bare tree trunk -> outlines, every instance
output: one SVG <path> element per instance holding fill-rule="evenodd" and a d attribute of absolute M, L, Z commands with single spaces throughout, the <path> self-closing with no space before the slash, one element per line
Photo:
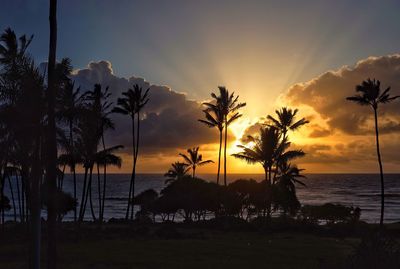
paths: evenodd
<path fill-rule="evenodd" d="M 224 117 L 225 127 L 224 150 L 224 185 L 227 186 L 227 159 L 226 155 L 227 145 L 227 132 L 228 128 L 227 123 L 227 116 L 225 115 Z"/>
<path fill-rule="evenodd" d="M 128 198 L 128 202 L 126 214 L 126 220 L 128 220 L 131 209 L 131 205 L 133 200 L 132 197 L 132 192 L 134 196 L 134 190 L 135 172 L 135 162 L 136 150 L 135 146 L 136 146 L 135 140 L 136 142 L 135 135 L 135 129 L 134 114 L 132 117 L 132 151 L 133 165 L 130 183 L 130 186 Z"/>
<path fill-rule="evenodd" d="M 139 148 L 139 143 L 140 125 L 140 115 L 138 111 L 137 115 L 137 119 L 136 138 L 136 144 L 135 148 L 136 150 L 134 156 L 134 175 L 132 185 L 132 201 L 131 216 L 131 220 L 133 220 L 134 214 L 134 208 L 135 204 L 134 200 L 135 196 L 135 188 L 136 172 L 136 168 L 138 156 Z"/>
<path fill-rule="evenodd" d="M 11 196 L 12 200 L 14 215 L 14 220 L 16 223 L 17 219 L 17 214 L 15 201 L 13 188 L 12 183 L 10 177 L 10 176 L 7 172 L 7 177 L 10 189 Z"/>
<path fill-rule="evenodd" d="M 376 143 L 376 147 L 378 160 L 380 172 L 381 190 L 381 207 L 380 224 L 380 228 L 383 228 L 384 214 L 384 183 L 383 168 L 380 151 L 379 138 L 378 121 L 377 108 L 374 108 L 375 125 Z"/>
<path fill-rule="evenodd" d="M 22 216 L 21 199 L 21 195 L 20 186 L 19 182 L 18 171 L 15 171 L 15 176 L 17 192 L 18 205 L 19 215 L 21 223 L 22 223 Z"/>
<path fill-rule="evenodd" d="M 102 201 L 100 209 L 100 223 L 104 222 L 103 221 L 104 215 L 105 199 L 106 193 L 106 189 L 107 175 L 106 162 L 104 165 L 104 171 L 103 169 L 104 174 L 103 179 L 103 190 Z M 104 135 L 102 135 L 102 141 L 104 151 L 106 149 Z"/>
<path fill-rule="evenodd" d="M 37 130 L 35 146 L 35 155 L 37 155 L 33 157 L 33 162 L 31 174 L 31 180 L 29 190 L 29 206 L 31 216 L 30 218 L 31 236 L 31 240 L 30 249 L 31 251 L 30 262 L 31 260 L 30 267 L 34 269 L 40 269 L 41 267 L 40 259 L 41 249 L 41 203 L 40 198 L 41 173 L 39 155 L 40 157 L 40 140 L 39 131 Z"/>
<path fill-rule="evenodd" d="M 101 186 L 100 173 L 99 165 L 97 163 L 96 167 L 97 165 L 97 179 L 98 195 L 98 199 L 99 215 L 99 219 L 100 223 L 102 221 L 101 217 L 102 205 Z"/>
<path fill-rule="evenodd" d="M 219 130 L 219 146 L 218 163 L 217 179 L 217 183 L 219 186 L 220 170 L 221 155 L 222 143 L 222 130 Z"/>
<path fill-rule="evenodd" d="M 55 82 L 55 69 L 56 57 L 57 35 L 57 0 L 50 0 L 49 16 L 50 30 L 50 36 L 48 66 L 48 81 L 47 100 L 48 114 L 47 112 L 48 130 L 47 146 L 48 150 L 46 175 L 47 173 L 48 203 L 48 246 L 47 265 L 48 269 L 55 269 L 57 266 L 57 224 L 56 220 L 57 214 L 55 206 L 56 185 L 57 151 L 55 117 L 55 97 L 56 93 Z"/>
<path fill-rule="evenodd" d="M 89 201 L 91 213 L 92 215 L 93 221 L 96 221 L 96 217 L 93 205 L 92 190 L 92 178 L 93 170 L 93 166 L 92 166 L 89 171 L 89 182 L 88 186 L 89 196 Z"/>
<path fill-rule="evenodd" d="M 85 169 L 84 180 L 83 184 L 81 200 L 79 215 L 79 222 L 82 222 L 84 218 L 85 210 L 86 193 L 87 183 L 88 168 L 86 166 Z"/>

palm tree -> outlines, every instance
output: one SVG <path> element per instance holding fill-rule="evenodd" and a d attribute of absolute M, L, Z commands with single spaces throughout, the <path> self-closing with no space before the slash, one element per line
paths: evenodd
<path fill-rule="evenodd" d="M 78 119 L 82 104 L 82 96 L 80 93 L 80 86 L 75 91 L 74 83 L 69 80 L 64 87 L 61 87 L 59 93 L 57 97 L 57 107 L 58 105 L 56 116 L 61 122 L 65 122 L 68 127 L 69 136 L 68 140 L 64 141 L 63 145 L 69 155 L 74 158 L 69 158 L 68 162 L 64 164 L 69 166 L 71 171 L 73 175 L 73 185 L 74 199 L 77 200 L 76 177 L 76 165 L 75 161 L 77 158 L 77 153 L 74 147 L 74 127 Z M 76 223 L 77 217 L 77 211 L 75 205 L 74 214 L 74 220 Z"/>
<path fill-rule="evenodd" d="M 112 104 L 108 100 L 112 94 L 109 91 L 109 87 L 106 87 L 103 92 L 101 84 L 95 84 L 93 91 L 85 92 L 85 99 L 91 102 L 90 105 L 97 115 L 98 119 L 98 125 L 97 127 L 100 134 L 103 150 L 106 150 L 105 140 L 104 136 L 107 129 L 114 129 L 114 124 L 110 118 L 110 114 L 112 113 L 111 108 Z M 101 223 L 103 219 L 104 209 L 105 197 L 107 177 L 107 165 L 103 165 L 103 193 L 101 198 L 99 190 L 99 219 Z M 98 175 L 98 187 L 100 191 L 100 178 Z"/>
<path fill-rule="evenodd" d="M 219 184 L 220 170 L 221 155 L 222 145 L 222 141 L 223 137 L 222 137 L 224 126 L 224 117 L 221 105 L 217 103 L 215 104 L 204 102 L 206 103 L 202 103 L 207 107 L 203 111 L 205 115 L 205 120 L 201 119 L 198 120 L 203 123 L 210 128 L 217 128 L 219 132 L 219 146 L 218 159 L 217 180 L 217 184 Z"/>
<path fill-rule="evenodd" d="M 185 164 L 192 169 L 192 177 L 195 178 L 196 167 L 198 166 L 202 166 L 209 163 L 215 163 L 211 160 L 207 160 L 203 161 L 202 158 L 202 154 L 200 154 L 198 153 L 199 147 L 193 147 L 195 148 L 187 149 L 187 151 L 188 155 L 187 155 L 180 153 L 178 154 L 185 160 Z"/>
<path fill-rule="evenodd" d="M 171 164 L 171 168 L 164 174 L 164 177 L 168 177 L 167 178 L 165 182 L 166 184 L 174 181 L 177 180 L 181 179 L 186 176 L 190 168 L 188 168 L 188 164 L 180 162 L 176 162 Z"/>
<path fill-rule="evenodd" d="M 245 161 L 251 164 L 260 163 L 264 169 L 265 173 L 265 180 L 271 184 L 272 182 L 272 174 L 273 168 L 278 169 L 279 164 L 286 162 L 295 158 L 304 156 L 304 152 L 300 150 L 288 150 L 290 143 L 285 140 L 281 140 L 281 136 L 279 130 L 274 127 L 266 127 L 264 128 L 260 128 L 260 133 L 258 137 L 248 136 L 248 140 L 254 144 L 252 147 L 248 147 L 241 145 L 237 146 L 242 149 L 242 152 L 231 155 Z"/>
<path fill-rule="evenodd" d="M 110 166 L 108 165 L 116 166 L 119 168 L 121 167 L 122 161 L 121 157 L 115 155 L 112 153 L 124 147 L 122 145 L 118 145 L 108 148 L 104 149 L 100 151 L 95 154 L 94 160 L 97 166 L 98 174 L 98 186 L 99 208 L 99 222 L 101 223 L 103 222 L 106 191 L 106 186 L 104 183 L 103 188 L 103 193 L 100 192 L 99 167 L 103 166 Z M 103 183 L 105 182 L 104 180 Z"/>
<path fill-rule="evenodd" d="M 227 146 L 227 141 L 228 137 L 227 136 L 228 126 L 233 122 L 242 116 L 238 111 L 242 107 L 246 106 L 246 103 L 238 103 L 239 96 L 235 97 L 234 92 L 230 94 L 226 87 L 218 86 L 219 94 L 218 96 L 214 93 L 211 94 L 212 98 L 216 101 L 217 106 L 221 109 L 224 122 L 225 131 L 224 138 L 224 185 L 227 186 L 227 160 L 226 156 Z"/>
<path fill-rule="evenodd" d="M 47 154 L 47 165 L 46 169 L 47 187 L 47 191 L 49 202 L 47 207 L 48 217 L 48 231 L 47 254 L 48 259 L 47 264 L 49 269 L 56 269 L 57 253 L 56 222 L 57 214 L 55 205 L 57 188 L 56 184 L 57 164 L 57 149 L 56 134 L 55 111 L 55 98 L 57 90 L 56 87 L 56 58 L 57 36 L 57 0 L 50 0 L 49 18 L 50 30 L 49 45 L 48 68 L 47 111 L 47 138 L 46 140 L 48 153 Z"/>
<path fill-rule="evenodd" d="M 127 91 L 122 93 L 123 97 L 122 98 L 118 98 L 117 105 L 113 110 L 114 113 L 118 113 L 123 115 L 127 115 L 131 118 L 132 132 L 132 147 L 133 163 L 128 199 L 128 203 L 126 213 L 126 219 L 128 219 L 130 213 L 130 218 L 133 219 L 134 207 L 135 184 L 136 170 L 136 165 L 138 157 L 139 148 L 140 120 L 140 113 L 143 108 L 149 101 L 148 95 L 150 88 L 144 91 L 138 84 L 134 84 L 132 89 L 128 89 Z"/>
<path fill-rule="evenodd" d="M 381 206 L 380 225 L 381 229 L 383 226 L 384 214 L 384 182 L 383 169 L 380 151 L 379 140 L 378 114 L 378 108 L 379 104 L 384 104 L 389 103 L 400 97 L 400 96 L 390 96 L 390 87 L 386 88 L 383 92 L 381 92 L 380 85 L 380 81 L 373 79 L 374 80 L 368 79 L 364 81 L 359 85 L 356 85 L 355 89 L 358 94 L 346 98 L 347 100 L 352 101 L 360 105 L 365 106 L 371 106 L 374 112 L 375 131 L 376 141 L 376 148 L 379 167 L 380 171 L 381 191 Z"/>
<path fill-rule="evenodd" d="M 279 131 L 280 130 L 283 136 L 283 139 L 287 139 L 287 133 L 290 129 L 290 131 L 294 131 L 306 124 L 310 122 L 304 118 L 300 119 L 301 120 L 296 121 L 296 114 L 298 113 L 298 109 L 291 110 L 290 108 L 284 107 L 280 109 L 282 110 L 276 110 L 275 112 L 277 115 L 277 119 L 270 115 L 266 117 L 272 122 L 272 126 L 276 127 Z"/>

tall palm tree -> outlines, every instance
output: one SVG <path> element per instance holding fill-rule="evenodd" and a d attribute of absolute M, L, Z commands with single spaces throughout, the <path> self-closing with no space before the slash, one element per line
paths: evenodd
<path fill-rule="evenodd" d="M 148 95 L 150 88 L 144 91 L 138 84 L 134 84 L 132 90 L 131 88 L 126 91 L 122 93 L 123 98 L 118 98 L 117 105 L 113 110 L 113 112 L 128 116 L 131 118 L 132 134 L 132 146 L 133 164 L 128 197 L 128 203 L 126 213 L 126 219 L 128 219 L 130 213 L 130 218 L 133 219 L 134 207 L 135 186 L 136 168 L 137 159 L 138 159 L 140 135 L 140 113 L 149 100 Z"/>
<path fill-rule="evenodd" d="M 230 93 L 224 86 L 218 86 L 219 92 L 218 96 L 214 93 L 211 94 L 211 96 L 216 102 L 217 106 L 221 109 L 224 121 L 225 134 L 224 135 L 224 185 L 227 186 L 227 159 L 226 155 L 227 147 L 227 143 L 228 135 L 227 137 L 228 126 L 233 122 L 242 116 L 238 111 L 242 107 L 246 106 L 246 103 L 239 103 L 238 100 L 239 96 L 235 96 L 234 92 Z"/>
<path fill-rule="evenodd" d="M 383 227 L 384 213 L 384 183 L 383 168 L 380 151 L 379 138 L 378 113 L 379 104 L 384 104 L 389 103 L 400 97 L 400 96 L 390 96 L 390 87 L 386 88 L 383 92 L 381 92 L 380 85 L 380 81 L 373 79 L 374 80 L 368 79 L 364 81 L 359 85 L 356 85 L 355 89 L 358 94 L 346 98 L 347 100 L 352 101 L 360 105 L 365 106 L 371 106 L 374 112 L 375 131 L 376 143 L 376 148 L 379 167 L 380 171 L 381 191 L 381 208 L 380 223 L 380 227 Z"/>
<path fill-rule="evenodd" d="M 310 122 L 304 118 L 300 119 L 301 120 L 296 121 L 296 114 L 298 113 L 298 109 L 291 110 L 290 108 L 284 107 L 279 110 L 274 111 L 277 115 L 277 119 L 270 115 L 266 117 L 272 122 L 272 126 L 276 127 L 279 131 L 280 130 L 283 136 L 283 139 L 287 139 L 287 133 L 290 129 L 290 131 L 294 131 L 306 124 Z"/>
<path fill-rule="evenodd" d="M 193 147 L 195 148 L 187 149 L 187 151 L 188 155 L 187 155 L 180 153 L 179 154 L 184 160 L 186 165 L 192 169 L 192 177 L 195 178 L 195 175 L 196 169 L 198 166 L 202 166 L 206 164 L 213 163 L 215 163 L 211 160 L 207 160 L 203 161 L 202 156 L 202 154 L 199 154 L 199 147 Z"/>
<path fill-rule="evenodd" d="M 85 93 L 85 99 L 91 102 L 90 105 L 97 115 L 98 119 L 98 129 L 100 134 L 103 150 L 106 150 L 105 138 L 105 134 L 106 130 L 115 128 L 113 122 L 109 116 L 112 112 L 111 108 L 113 104 L 107 100 L 111 97 L 111 93 L 109 91 L 109 87 L 105 87 L 104 92 L 100 84 L 95 84 L 93 90 Z M 99 197 L 99 219 L 101 223 L 103 219 L 106 187 L 107 177 L 107 165 L 103 165 L 103 192 L 102 197 L 104 198 Z M 98 187 L 100 190 L 100 177 L 98 177 Z"/>
<path fill-rule="evenodd" d="M 60 121 L 64 123 L 68 126 L 68 131 L 69 135 L 68 139 L 64 141 L 63 145 L 68 154 L 74 158 L 69 158 L 68 162 L 63 164 L 68 165 L 73 175 L 73 185 L 74 199 L 77 200 L 76 177 L 76 164 L 74 161 L 78 158 L 77 153 L 74 146 L 74 128 L 77 122 L 82 106 L 82 96 L 80 93 L 80 86 L 76 90 L 73 83 L 69 79 L 65 86 L 60 88 L 59 94 L 57 96 L 57 106 L 56 118 Z M 74 212 L 74 221 L 77 222 L 77 211 L 75 205 Z"/>
<path fill-rule="evenodd" d="M 41 211 L 40 202 L 40 186 L 42 174 L 42 152 L 41 147 L 43 122 L 45 102 L 43 94 L 44 90 L 43 77 L 35 65 L 34 61 L 25 53 L 33 37 L 27 39 L 25 35 L 17 39 L 15 34 L 11 29 L 7 29 L 0 37 L 0 41 L 1 87 L 1 106 L 3 123 L 7 128 L 9 137 L 13 139 L 6 148 L 11 150 L 2 155 L 2 164 L 0 164 L 3 171 L 7 164 L 9 155 L 11 152 L 16 156 L 21 167 L 23 178 L 23 185 L 26 186 L 27 202 L 27 208 L 30 214 L 30 222 L 32 235 L 30 240 L 31 246 L 31 268 L 40 268 L 41 224 L 40 215 Z M 4 174 L 2 178 L 4 188 Z"/>
<path fill-rule="evenodd" d="M 219 184 L 220 172 L 221 155 L 222 145 L 223 134 L 224 124 L 224 116 L 221 104 L 218 103 L 214 104 L 206 102 L 202 104 L 206 106 L 206 109 L 204 111 L 205 120 L 201 119 L 198 120 L 203 123 L 210 128 L 217 128 L 219 132 L 219 146 L 218 159 L 217 180 L 217 184 Z"/>
<path fill-rule="evenodd" d="M 264 169 L 265 173 L 265 180 L 270 184 L 272 184 L 272 174 L 273 168 L 278 169 L 279 164 L 285 162 L 289 161 L 295 158 L 304 156 L 304 152 L 300 150 L 288 150 L 290 143 L 285 140 L 281 140 L 280 132 L 274 127 L 267 127 L 263 128 L 260 128 L 260 135 L 255 137 L 249 135 L 248 140 L 254 144 L 252 147 L 248 147 L 241 145 L 237 146 L 242 149 L 242 152 L 231 155 L 237 158 L 245 161 L 251 164 L 260 163 Z"/>
<path fill-rule="evenodd" d="M 56 58 L 57 36 L 57 0 L 50 0 L 49 15 L 50 34 L 49 41 L 48 72 L 47 107 L 47 138 L 46 140 L 48 153 L 47 154 L 47 168 L 46 166 L 47 191 L 49 202 L 47 207 L 48 217 L 48 231 L 47 258 L 48 256 L 47 264 L 49 269 L 56 269 L 57 253 L 57 220 L 56 222 L 57 214 L 55 205 L 57 188 L 56 184 L 57 166 L 57 149 L 56 134 L 55 111 L 55 98 L 57 90 L 56 87 Z"/>
<path fill-rule="evenodd" d="M 165 182 L 166 184 L 176 180 L 182 179 L 183 177 L 187 175 L 187 173 L 189 170 L 188 164 L 180 162 L 176 162 L 171 164 L 171 168 L 164 174 L 164 177 L 168 177 L 167 178 Z"/>

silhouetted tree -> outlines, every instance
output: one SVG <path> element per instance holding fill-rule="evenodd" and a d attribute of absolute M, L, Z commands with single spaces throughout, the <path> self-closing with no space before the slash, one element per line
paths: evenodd
<path fill-rule="evenodd" d="M 168 178 L 165 181 L 166 184 L 172 182 L 176 180 L 181 179 L 187 175 L 187 173 L 190 169 L 190 167 L 188 167 L 188 164 L 180 162 L 176 162 L 171 164 L 171 168 L 163 176 Z"/>
<path fill-rule="evenodd" d="M 202 154 L 200 154 L 198 153 L 199 147 L 193 147 L 195 148 L 187 149 L 187 151 L 188 155 L 187 155 L 180 153 L 179 155 L 183 157 L 183 158 L 186 163 L 186 165 L 192 169 L 192 177 L 195 178 L 195 175 L 196 169 L 198 166 L 202 166 L 209 163 L 215 163 L 211 160 L 207 160 L 203 161 L 202 158 Z"/>
<path fill-rule="evenodd" d="M 221 109 L 224 120 L 225 133 L 224 138 L 224 185 L 227 186 L 227 170 L 226 172 L 227 166 L 227 160 L 226 155 L 227 147 L 227 143 L 228 135 L 227 137 L 228 126 L 233 122 L 242 116 L 238 111 L 238 110 L 246 105 L 246 103 L 238 103 L 239 96 L 235 97 L 234 92 L 230 93 L 225 87 L 219 85 L 219 94 L 218 96 L 214 93 L 211 94 L 212 98 L 214 98 L 217 106 Z"/>
<path fill-rule="evenodd" d="M 134 205 L 135 186 L 136 168 L 137 158 L 138 160 L 140 133 L 140 113 L 149 100 L 148 95 L 150 88 L 144 91 L 138 84 L 134 84 L 133 89 L 128 89 L 127 91 L 122 93 L 123 97 L 122 98 L 118 98 L 117 105 L 112 111 L 123 115 L 127 115 L 131 118 L 132 132 L 132 145 L 133 165 L 131 177 L 130 184 L 128 199 L 128 203 L 126 213 L 126 219 L 128 219 L 130 213 L 130 218 L 133 219 Z"/>
<path fill-rule="evenodd" d="M 57 149 L 56 134 L 55 111 L 55 99 L 57 90 L 56 87 L 56 58 L 57 36 L 57 0 L 50 0 L 49 13 L 50 34 L 49 41 L 48 73 L 47 106 L 47 131 L 46 144 L 48 152 L 47 153 L 46 180 L 47 182 L 48 208 L 48 238 L 47 261 L 48 269 L 56 269 L 57 253 L 57 224 L 56 220 L 57 214 L 55 206 L 57 186 L 56 187 L 57 161 Z"/>
<path fill-rule="evenodd" d="M 198 120 L 211 128 L 217 128 L 219 132 L 219 144 L 218 159 L 217 180 L 217 184 L 219 184 L 220 172 L 221 155 L 222 145 L 223 135 L 222 137 L 224 126 L 224 117 L 223 110 L 221 104 L 222 103 L 211 104 L 213 103 L 211 103 L 206 102 L 202 104 L 206 106 L 207 107 L 203 111 L 205 115 L 204 115 L 206 119 L 205 120 L 201 119 Z"/>
<path fill-rule="evenodd" d="M 347 98 L 347 100 L 352 101 L 360 105 L 365 106 L 372 106 L 374 113 L 376 144 L 377 155 L 379 166 L 380 171 L 381 191 L 381 205 L 380 226 L 383 227 L 384 213 L 384 182 L 383 169 L 380 151 L 379 140 L 378 114 L 379 104 L 384 104 L 389 103 L 400 97 L 400 96 L 390 96 L 390 87 L 386 88 L 383 92 L 381 92 L 380 85 L 380 81 L 373 79 L 374 80 L 368 79 L 355 87 L 355 89 L 358 94 Z"/>
<path fill-rule="evenodd" d="M 277 129 L 281 131 L 283 138 L 283 139 L 287 139 L 287 133 L 290 129 L 290 131 L 294 131 L 306 124 L 310 122 L 305 119 L 306 118 L 299 119 L 301 120 L 296 121 L 296 114 L 298 113 L 298 109 L 293 110 L 289 108 L 284 107 L 280 109 L 282 110 L 276 110 L 275 112 L 277 116 L 277 119 L 270 115 L 267 116 L 267 120 L 268 119 L 272 122 L 272 126 L 276 127 Z"/>
<path fill-rule="evenodd" d="M 295 158 L 304 156 L 304 152 L 300 150 L 288 150 L 290 143 L 285 140 L 281 140 L 281 136 L 279 131 L 274 127 L 266 127 L 264 128 L 260 128 L 260 132 L 259 136 L 248 136 L 249 141 L 255 144 L 251 148 L 241 145 L 237 146 L 242 149 L 242 152 L 231 155 L 245 161 L 251 164 L 260 163 L 264 169 L 265 173 L 265 180 L 272 184 L 272 176 L 273 166 L 276 166 L 285 161 L 286 162 L 290 160 Z"/>
<path fill-rule="evenodd" d="M 85 99 L 90 102 L 91 108 L 97 116 L 97 128 L 100 134 L 103 150 L 106 150 L 105 140 L 104 138 L 106 130 L 110 129 L 114 129 L 114 124 L 109 116 L 110 116 L 112 103 L 108 101 L 111 95 L 109 91 L 109 87 L 105 87 L 104 92 L 100 84 L 95 84 L 94 89 L 91 91 L 85 93 Z M 101 187 L 99 173 L 99 168 L 98 171 L 98 176 L 99 210 L 99 221 L 102 222 L 103 220 L 105 197 L 107 176 L 107 164 L 103 166 L 103 192 L 101 195 Z"/>
<path fill-rule="evenodd" d="M 80 157 L 78 152 L 76 150 L 74 143 L 74 130 L 76 126 L 81 110 L 82 95 L 80 93 L 80 86 L 76 90 L 73 82 L 69 81 L 64 87 L 62 87 L 57 97 L 57 113 L 56 115 L 59 121 L 65 122 L 68 127 L 69 136 L 67 140 L 65 136 L 61 141 L 62 141 L 61 145 L 64 149 L 66 154 L 60 162 L 64 165 L 68 165 L 73 176 L 73 196 L 76 201 L 77 197 L 76 172 L 76 165 L 79 161 Z M 77 211 L 75 207 L 74 212 L 74 221 L 77 221 Z"/>

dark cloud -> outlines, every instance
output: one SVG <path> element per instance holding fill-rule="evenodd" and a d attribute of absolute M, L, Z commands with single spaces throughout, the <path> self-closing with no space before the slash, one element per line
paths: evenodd
<path fill-rule="evenodd" d="M 357 63 L 354 67 L 343 67 L 336 71 L 329 71 L 310 81 L 292 86 L 285 95 L 285 99 L 292 105 L 296 106 L 305 105 L 311 107 L 325 120 L 328 125 L 330 130 L 338 130 L 347 134 L 356 135 L 373 134 L 373 114 L 371 108 L 367 107 L 361 107 L 355 104 L 345 100 L 345 98 L 355 94 L 355 85 L 359 84 L 364 80 L 368 78 L 380 79 L 383 91 L 386 87 L 391 86 L 393 95 L 400 95 L 400 54 L 381 57 L 370 57 Z M 382 134 L 387 134 L 400 131 L 400 111 L 398 101 L 393 103 L 381 106 L 379 110 Z"/>
<path fill-rule="evenodd" d="M 155 154 L 159 152 L 167 153 L 180 149 L 208 143 L 218 143 L 218 138 L 217 131 L 209 128 L 199 122 L 198 119 L 203 117 L 201 103 L 188 99 L 184 93 L 177 92 L 172 90 L 166 86 L 153 85 L 141 78 L 134 77 L 126 78 L 116 76 L 113 72 L 111 63 L 106 61 L 91 62 L 86 69 L 77 70 L 71 78 L 84 90 L 90 90 L 96 82 L 104 87 L 109 86 L 115 104 L 118 97 L 129 88 L 132 88 L 133 84 L 139 84 L 145 89 L 150 88 L 149 94 L 150 100 L 143 112 L 143 119 L 141 123 L 141 144 L 142 152 L 149 154 Z M 108 144 L 122 144 L 126 146 L 128 151 L 131 144 L 131 126 L 129 118 L 120 115 L 112 115 L 116 125 L 116 130 L 108 132 L 107 141 Z"/>

